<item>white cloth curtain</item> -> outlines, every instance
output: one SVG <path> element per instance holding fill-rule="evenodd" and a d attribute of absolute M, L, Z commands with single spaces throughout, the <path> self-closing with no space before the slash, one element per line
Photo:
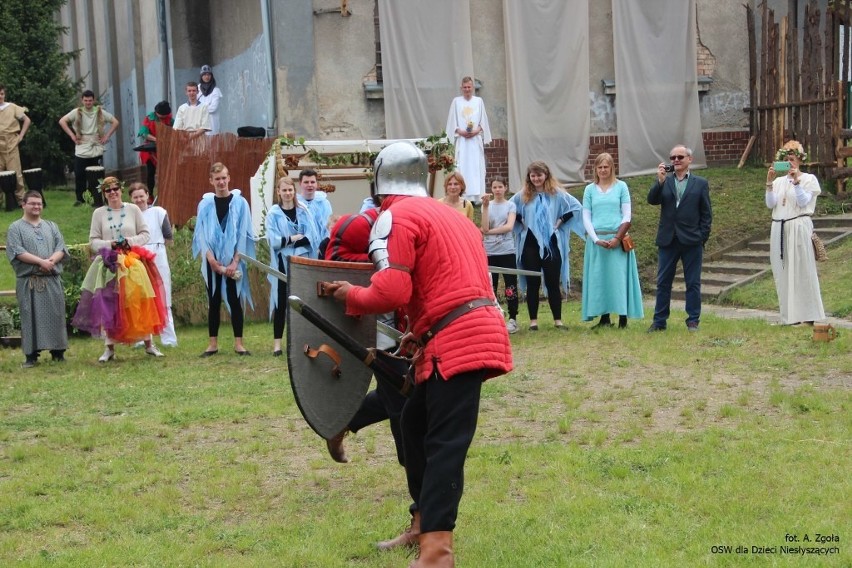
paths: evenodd
<path fill-rule="evenodd" d="M 469 0 L 379 0 L 380 36 L 381 43 L 386 137 L 390 139 L 423 137 L 440 133 L 445 127 L 448 110 L 452 99 L 459 94 L 462 76 L 473 76 L 473 64 Z"/>
<path fill-rule="evenodd" d="M 588 155 L 590 127 L 588 12 L 588 0 L 503 0 L 508 92 L 508 147 L 510 186 L 513 191 L 518 191 L 528 165 L 533 160 L 544 160 L 561 182 L 579 182 L 584 180 L 583 172 Z"/>
<path fill-rule="evenodd" d="M 696 66 L 697 50 L 696 0 L 612 0 L 617 123 L 619 163 L 619 176 L 654 173 L 660 162 L 668 163 L 671 148 L 682 143 L 693 150 L 693 168 L 706 166 L 700 119 Z"/>

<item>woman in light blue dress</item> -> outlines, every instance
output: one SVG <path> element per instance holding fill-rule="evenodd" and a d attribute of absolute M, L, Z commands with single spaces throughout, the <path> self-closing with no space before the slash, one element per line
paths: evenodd
<path fill-rule="evenodd" d="M 609 318 L 611 313 L 619 314 L 619 328 L 627 327 L 627 318 L 639 319 L 643 317 L 642 298 L 635 251 L 624 252 L 621 242 L 631 226 L 631 200 L 627 184 L 615 177 L 613 157 L 608 153 L 602 153 L 596 157 L 594 170 L 595 182 L 585 188 L 583 200 L 583 221 L 587 236 L 585 249 L 582 297 L 582 317 L 586 322 L 600 315 L 600 320 L 593 328 L 614 326 Z"/>

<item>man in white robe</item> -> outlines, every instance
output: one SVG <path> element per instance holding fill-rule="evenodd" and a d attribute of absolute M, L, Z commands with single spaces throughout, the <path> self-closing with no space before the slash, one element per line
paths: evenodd
<path fill-rule="evenodd" d="M 461 87 L 462 95 L 454 98 L 450 108 L 446 129 L 447 136 L 455 143 L 455 154 L 456 168 L 462 175 L 466 183 L 465 197 L 478 204 L 486 189 L 485 177 L 486 173 L 484 146 L 492 141 L 488 120 L 483 100 L 474 95 L 474 83 L 471 77 L 467 76 L 462 79 Z"/>

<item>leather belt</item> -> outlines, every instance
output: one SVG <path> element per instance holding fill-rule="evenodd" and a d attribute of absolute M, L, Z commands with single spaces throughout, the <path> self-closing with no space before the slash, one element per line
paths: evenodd
<path fill-rule="evenodd" d="M 495 306 L 495 300 L 483 297 L 468 301 L 457 307 L 451 311 L 440 320 L 421 336 L 418 342 L 421 347 L 425 346 L 434 336 L 458 318 L 475 309 L 485 306 Z"/>

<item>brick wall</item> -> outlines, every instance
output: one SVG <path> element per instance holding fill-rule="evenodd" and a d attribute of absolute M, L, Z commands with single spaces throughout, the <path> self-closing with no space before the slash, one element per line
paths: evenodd
<path fill-rule="evenodd" d="M 487 173 L 486 178 L 486 184 L 490 184 L 490 180 L 495 176 L 499 175 L 505 180 L 509 181 L 508 174 L 508 143 L 506 139 L 494 139 L 485 149 L 486 169 Z"/>
<path fill-rule="evenodd" d="M 747 144 L 749 137 L 749 131 L 745 130 L 740 130 L 736 131 L 721 131 L 703 132 L 703 139 L 708 165 L 734 165 L 739 162 Z"/>
<path fill-rule="evenodd" d="M 731 131 L 708 131 L 703 133 L 703 137 L 707 166 L 734 165 L 738 163 L 747 144 L 749 136 L 748 130 L 733 130 Z M 591 180 L 593 176 L 593 164 L 597 155 L 603 152 L 608 152 L 613 156 L 617 172 L 619 163 L 618 152 L 618 138 L 616 134 L 592 135 L 589 142 L 589 156 L 585 168 L 585 178 Z M 506 139 L 495 139 L 485 150 L 487 174 L 487 180 L 496 174 L 508 179 L 508 145 Z M 509 180 L 511 189 L 515 192 L 517 180 Z"/>

